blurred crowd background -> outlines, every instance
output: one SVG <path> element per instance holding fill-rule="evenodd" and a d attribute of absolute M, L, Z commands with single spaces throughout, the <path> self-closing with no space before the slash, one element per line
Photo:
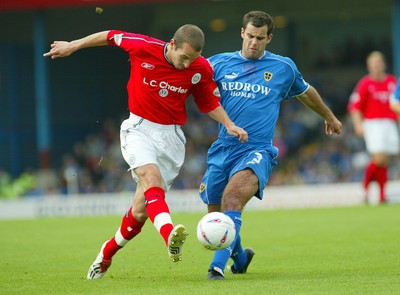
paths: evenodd
<path fill-rule="evenodd" d="M 349 88 L 337 93 L 317 79 L 309 82 L 317 87 L 326 102 L 340 118 L 343 124 L 343 134 L 339 136 L 325 136 L 323 120 L 310 111 L 295 98 L 282 102 L 281 113 L 277 126 L 274 144 L 279 148 L 278 165 L 274 167 L 272 175 L 269 181 L 269 186 L 348 182 L 361 182 L 369 156 L 365 151 L 363 140 L 354 136 L 351 122 L 346 110 L 347 101 L 354 85 L 349 80 Z M 120 148 L 119 129 L 121 123 L 125 118 L 125 114 L 118 117 L 110 117 L 98 123 L 97 131 L 86 135 L 70 147 L 68 152 L 62 155 L 59 167 L 55 169 L 39 170 L 29 167 L 15 179 L 4 170 L 0 170 L 0 193 L 1 197 L 38 196 L 60 194 L 74 194 L 120 192 L 134 192 L 136 185 L 121 154 Z M 183 126 L 187 139 L 186 160 L 180 173 L 174 184 L 172 189 L 198 189 L 206 167 L 207 150 L 216 138 L 218 131 L 217 123 L 206 115 L 199 112 L 193 101 L 189 99 L 187 104 L 188 122 Z M 393 159 L 389 179 L 400 179 L 400 170 L 398 159 Z M 364 61 L 360 60 L 358 65 L 363 66 Z"/>
<path fill-rule="evenodd" d="M 352 125 L 346 109 L 349 96 L 359 78 L 366 73 L 365 56 L 373 50 L 380 50 L 387 56 L 388 72 L 393 72 L 393 51 L 389 20 L 390 6 L 386 0 L 378 7 L 359 9 L 349 1 L 340 0 L 336 3 L 322 3 L 320 8 L 307 1 L 298 6 L 294 0 L 272 1 L 266 8 L 265 1 L 234 1 L 228 7 L 225 2 L 187 3 L 107 7 L 101 16 L 95 14 L 92 8 L 47 10 L 41 15 L 47 25 L 47 42 L 61 38 L 71 40 L 99 30 L 112 28 L 148 34 L 167 41 L 180 23 L 197 23 L 205 30 L 206 48 L 202 55 L 207 57 L 218 52 L 238 50 L 241 46 L 240 29 L 242 13 L 255 8 L 265 10 L 276 17 L 277 28 L 268 49 L 275 53 L 289 56 L 296 62 L 305 79 L 317 89 L 323 98 L 343 123 L 343 134 L 339 137 L 325 135 L 323 121 L 294 98 L 283 102 L 275 136 L 275 144 L 279 149 L 278 165 L 273 168 L 269 186 L 345 182 L 360 182 L 369 156 L 365 152 L 364 141 L 354 136 Z M 136 186 L 121 155 L 119 140 L 119 128 L 123 119 L 127 118 L 125 85 L 128 78 L 129 65 L 126 60 L 126 54 L 118 49 L 102 48 L 91 49 L 68 58 L 49 63 L 51 82 L 51 100 L 53 148 L 51 167 L 39 167 L 35 134 L 35 119 L 33 61 L 34 51 L 32 25 L 37 15 L 30 11 L 24 11 L 20 15 L 15 12 L 0 12 L 0 35 L 3 41 L 0 50 L 0 64 L 8 66 L 0 68 L 0 94 L 1 98 L 0 119 L 0 197 L 8 198 L 94 193 L 133 192 Z M 197 189 L 205 172 L 207 151 L 217 136 L 217 123 L 197 110 L 190 98 L 187 104 L 188 122 L 183 128 L 187 138 L 186 160 L 172 189 Z M 396 157 L 391 163 L 390 179 L 399 179 L 400 168 Z M 225 8 L 225 19 L 219 19 L 221 9 L 211 9 L 207 6 Z M 19 87 L 20 77 L 24 77 L 23 87 Z M 198 11 L 195 17 L 192 10 Z"/>
<path fill-rule="evenodd" d="M 279 149 L 278 165 L 273 168 L 273 172 L 268 185 L 290 185 L 347 182 L 361 182 L 369 156 L 365 151 L 363 140 L 354 136 L 351 122 L 343 106 L 339 110 L 335 105 L 346 99 L 325 92 L 326 102 L 338 112 L 343 124 L 343 134 L 339 136 L 326 136 L 324 132 L 324 122 L 310 111 L 296 99 L 290 99 L 282 104 L 281 115 L 276 128 L 275 144 Z M 96 133 L 91 133 L 73 144 L 68 152 L 62 155 L 60 165 L 57 169 L 40 170 L 29 167 L 20 175 L 14 178 L 4 170 L 0 169 L 0 197 L 38 196 L 60 194 L 123 192 L 134 192 L 136 185 L 121 154 L 120 148 L 119 127 L 124 117 L 117 118 L 108 118 L 101 122 Z M 217 137 L 218 129 L 217 123 L 206 115 L 199 112 L 193 102 L 188 101 L 188 122 L 183 127 L 187 138 L 186 153 L 186 160 L 178 177 L 173 185 L 173 189 L 198 189 L 206 166 L 207 149 Z M 399 160 L 395 159 L 391 164 L 390 179 L 400 179 Z"/>

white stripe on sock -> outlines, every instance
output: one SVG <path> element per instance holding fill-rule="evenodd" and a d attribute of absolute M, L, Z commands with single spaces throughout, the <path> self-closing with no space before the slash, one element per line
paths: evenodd
<path fill-rule="evenodd" d="M 119 228 L 116 233 L 115 236 L 115 240 L 118 245 L 122 247 L 126 245 L 127 244 L 129 240 L 126 240 L 122 235 L 120 228 Z"/>
<path fill-rule="evenodd" d="M 165 212 L 158 214 L 155 218 L 153 223 L 158 232 L 160 232 L 161 227 L 166 224 L 172 224 L 172 220 L 170 214 Z"/>

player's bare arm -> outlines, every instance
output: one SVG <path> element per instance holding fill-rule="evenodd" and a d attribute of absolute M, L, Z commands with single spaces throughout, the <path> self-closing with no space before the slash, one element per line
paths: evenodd
<path fill-rule="evenodd" d="M 233 136 L 237 136 L 240 142 L 245 142 L 248 140 L 248 136 L 247 132 L 243 129 L 235 125 L 231 120 L 221 105 L 210 112 L 208 114 L 210 117 L 219 122 L 226 128 L 228 133 Z"/>
<path fill-rule="evenodd" d="M 297 97 L 301 102 L 309 108 L 320 116 L 325 120 L 325 130 L 326 134 L 332 135 L 333 134 L 340 135 L 342 128 L 342 124 L 336 117 L 327 105 L 323 101 L 321 97 L 317 91 L 314 87 L 310 85 L 307 91 Z"/>
<path fill-rule="evenodd" d="M 80 39 L 74 40 L 69 42 L 67 41 L 54 41 L 50 46 L 52 50 L 42 55 L 46 57 L 50 57 L 53 59 L 62 57 L 66 57 L 70 55 L 78 50 L 89 47 L 100 46 L 107 45 L 107 35 L 109 31 L 104 31 L 92 34 Z"/>
<path fill-rule="evenodd" d="M 390 109 L 395 112 L 399 115 L 400 115 L 400 101 L 392 99 L 390 101 Z"/>
<path fill-rule="evenodd" d="M 350 113 L 354 128 L 355 135 L 361 138 L 364 136 L 363 120 L 363 116 L 361 112 L 357 110 L 354 110 Z"/>

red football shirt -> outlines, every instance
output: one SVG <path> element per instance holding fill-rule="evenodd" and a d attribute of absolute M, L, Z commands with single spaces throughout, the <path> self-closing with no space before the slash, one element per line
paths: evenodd
<path fill-rule="evenodd" d="M 217 88 L 212 76 L 212 69 L 209 63 L 204 57 L 200 56 L 191 63 L 189 68 L 181 70 L 176 69 L 173 65 L 168 62 L 165 55 L 167 43 L 148 36 L 113 30 L 108 33 L 108 41 L 109 45 L 119 46 L 129 53 L 131 66 L 130 77 L 127 85 L 128 97 L 128 104 L 130 112 L 153 122 L 166 125 L 172 124 L 183 125 L 186 121 L 186 98 L 192 94 L 196 104 L 201 112 L 207 113 L 220 106 Z"/>
<path fill-rule="evenodd" d="M 360 111 L 365 119 L 369 119 L 384 118 L 396 120 L 397 118 L 396 112 L 391 111 L 389 101 L 390 95 L 394 90 L 396 83 L 396 77 L 388 73 L 383 81 L 378 81 L 374 80 L 369 76 L 365 76 L 359 81 L 350 98 L 348 106 L 348 111 L 351 112 L 356 110 Z"/>

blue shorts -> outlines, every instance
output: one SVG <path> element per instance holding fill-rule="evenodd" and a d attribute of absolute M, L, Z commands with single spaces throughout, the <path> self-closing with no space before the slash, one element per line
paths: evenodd
<path fill-rule="evenodd" d="M 230 178 L 236 173 L 245 169 L 252 169 L 258 178 L 259 184 L 259 188 L 255 196 L 261 200 L 263 197 L 263 191 L 266 186 L 272 171 L 272 167 L 277 164 L 276 159 L 278 152 L 277 148 L 273 146 L 264 148 L 259 145 L 225 142 L 220 140 L 213 143 L 208 152 L 207 165 L 207 170 L 202 180 L 199 191 L 200 197 L 205 204 L 221 204 L 222 194 Z"/>

